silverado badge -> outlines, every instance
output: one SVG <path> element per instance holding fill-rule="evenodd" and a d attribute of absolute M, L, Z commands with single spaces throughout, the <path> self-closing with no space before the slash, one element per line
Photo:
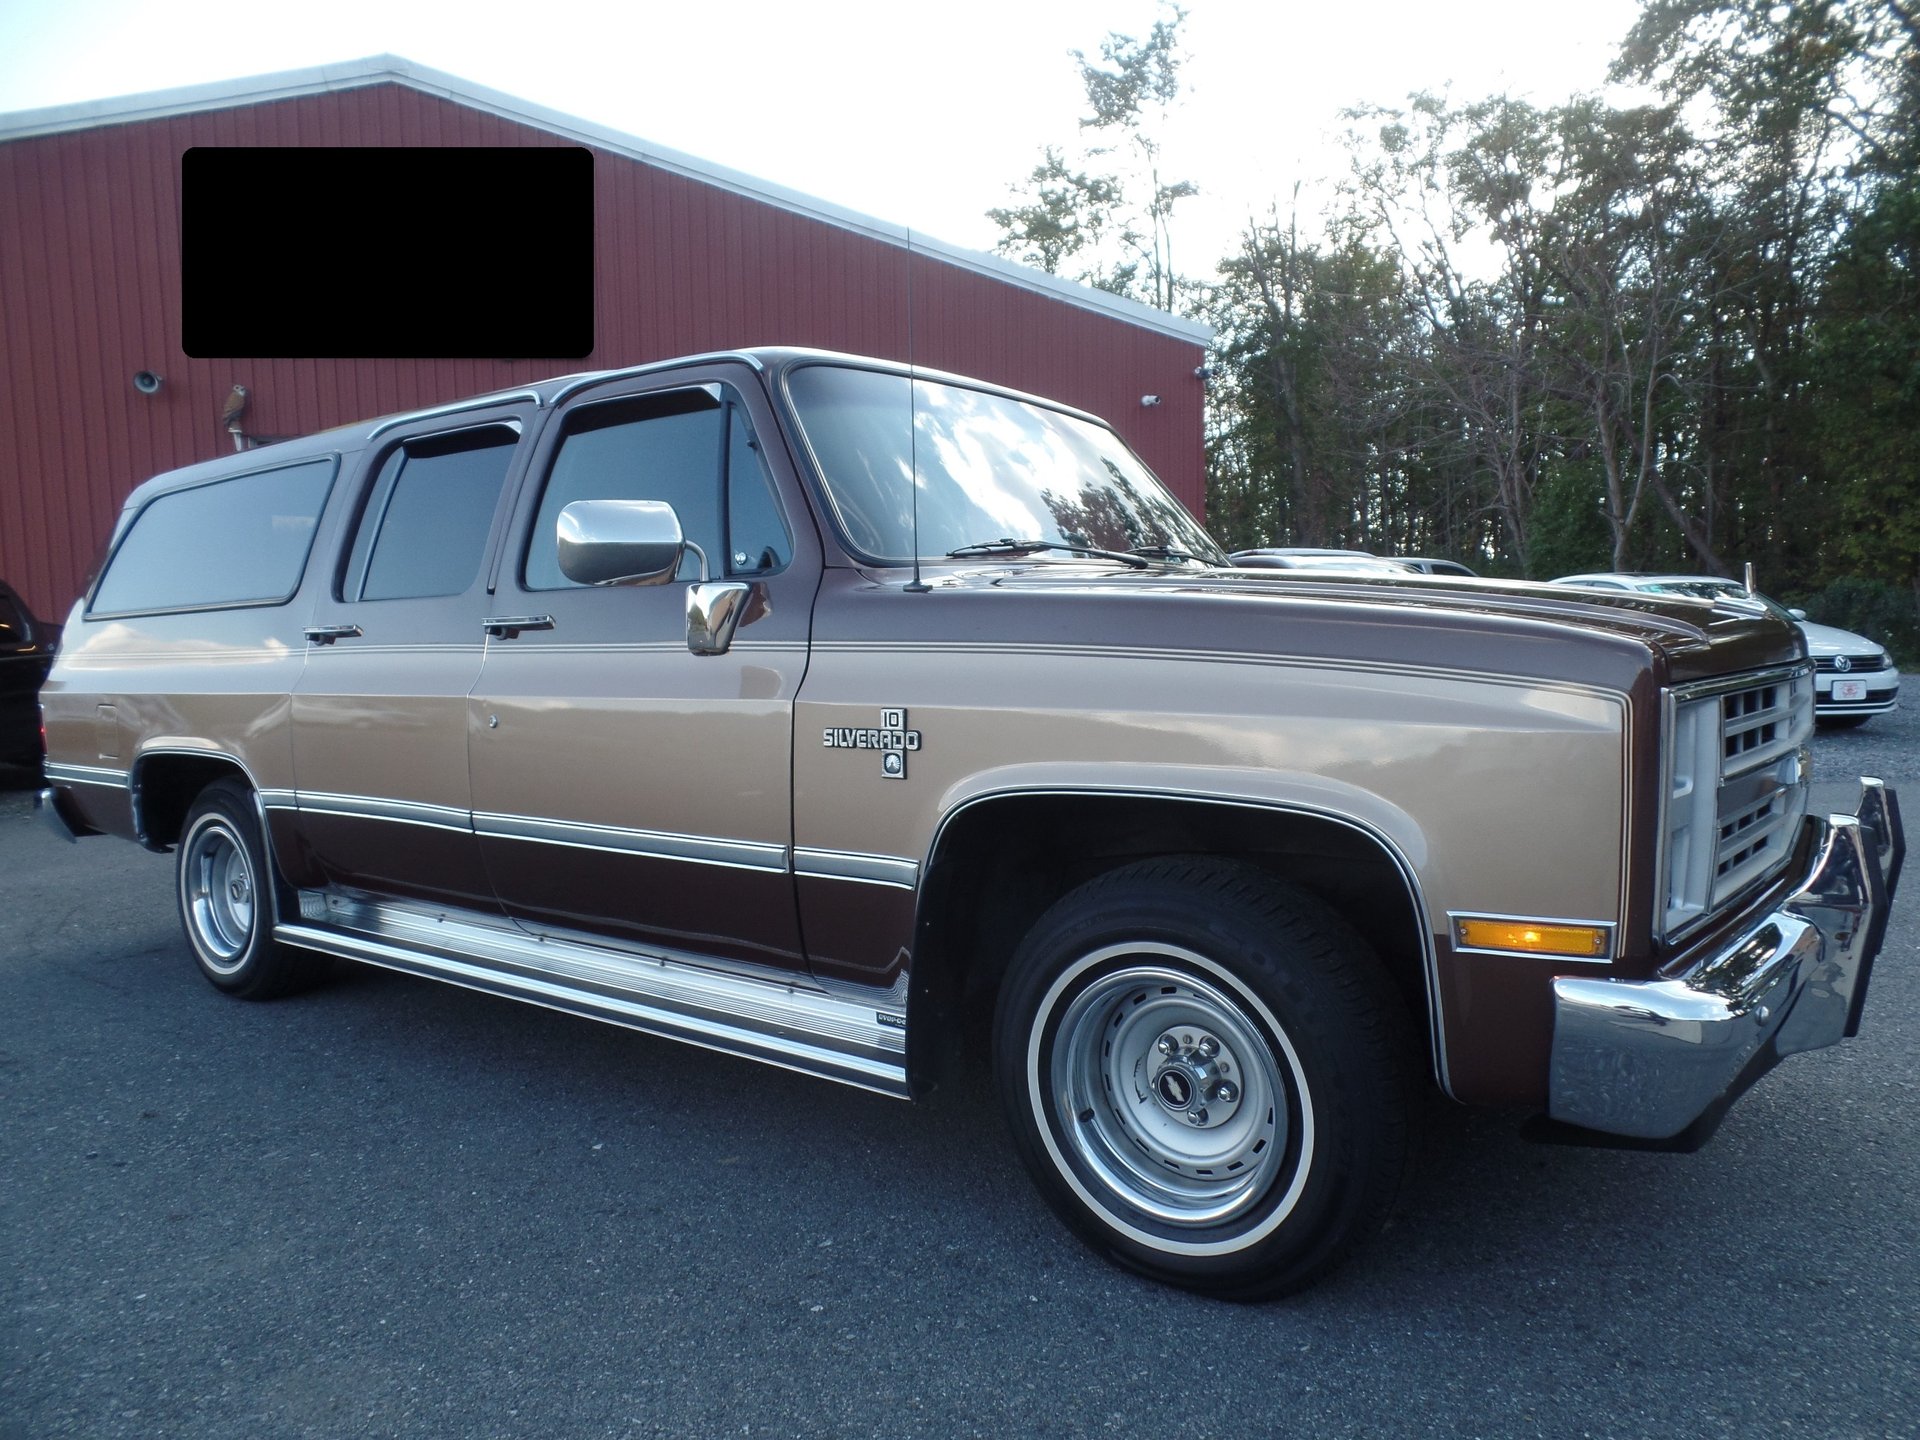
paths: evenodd
<path fill-rule="evenodd" d="M 907 772 L 907 753 L 921 749 L 921 733 L 907 728 L 907 711 L 902 708 L 882 708 L 878 729 L 829 727 L 823 730 L 823 743 L 826 748 L 877 750 L 881 752 L 881 773 L 883 778 L 904 779 Z"/>

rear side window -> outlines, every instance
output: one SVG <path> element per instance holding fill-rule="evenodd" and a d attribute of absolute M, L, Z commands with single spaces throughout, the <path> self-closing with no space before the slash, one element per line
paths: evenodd
<path fill-rule="evenodd" d="M 19 644 L 27 638 L 27 628 L 23 613 L 5 590 L 0 590 L 0 644 Z"/>
<path fill-rule="evenodd" d="M 519 437 L 511 426 L 487 426 L 454 434 L 410 441 L 391 452 L 369 491 L 350 552 L 340 598 L 351 601 L 447 596 L 465 593 L 478 574 L 499 495 Z"/>
<path fill-rule="evenodd" d="M 97 587 L 88 614 L 97 616 L 286 602 L 298 588 L 337 463 L 332 456 L 164 494 L 145 504 L 116 548 Z"/>

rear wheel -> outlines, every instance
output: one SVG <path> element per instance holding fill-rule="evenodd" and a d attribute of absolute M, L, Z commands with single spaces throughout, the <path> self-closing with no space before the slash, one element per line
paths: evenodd
<path fill-rule="evenodd" d="M 185 937 L 201 971 L 215 987 L 241 998 L 267 1000 L 314 984 L 327 970 L 326 958 L 273 940 L 272 874 L 250 792 L 236 780 L 221 780 L 203 789 L 188 813 L 177 849 L 176 894 Z"/>
<path fill-rule="evenodd" d="M 1404 1010 L 1362 940 L 1320 903 L 1236 862 L 1189 858 L 1135 864 L 1079 887 L 1043 916 L 1013 958 L 996 1017 L 995 1068 L 1016 1143 L 1046 1198 L 1085 1239 L 1123 1264 L 1166 1282 L 1228 1298 L 1257 1299 L 1300 1288 L 1324 1271 L 1383 1220 L 1404 1169 L 1407 1085 Z"/>

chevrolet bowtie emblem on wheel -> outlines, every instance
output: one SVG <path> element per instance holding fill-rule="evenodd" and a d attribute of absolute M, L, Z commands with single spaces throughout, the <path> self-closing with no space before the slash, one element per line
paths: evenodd
<path fill-rule="evenodd" d="M 883 708 L 880 712 L 880 725 L 876 729 L 832 727 L 823 729 L 823 743 L 826 748 L 877 750 L 881 752 L 881 773 L 884 778 L 904 779 L 907 772 L 907 753 L 921 749 L 921 733 L 907 728 L 907 711 L 901 708 Z"/>

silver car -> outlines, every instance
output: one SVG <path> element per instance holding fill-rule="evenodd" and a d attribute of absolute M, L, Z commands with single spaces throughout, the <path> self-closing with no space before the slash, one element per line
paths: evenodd
<path fill-rule="evenodd" d="M 1816 718 L 1824 724 L 1848 728 L 1897 707 L 1900 676 L 1891 656 L 1882 646 L 1858 634 L 1809 621 L 1804 610 L 1787 608 L 1731 579 L 1671 574 L 1597 573 L 1561 577 L 1552 584 L 1697 596 L 1702 599 L 1751 598 L 1792 619 L 1801 629 L 1816 667 Z"/>

